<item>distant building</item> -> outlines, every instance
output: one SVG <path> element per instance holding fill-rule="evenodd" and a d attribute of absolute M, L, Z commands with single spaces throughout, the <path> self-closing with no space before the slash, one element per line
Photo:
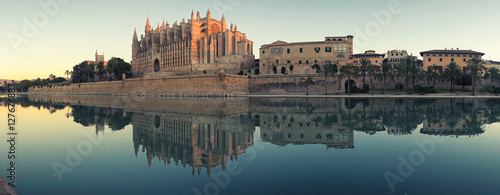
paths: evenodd
<path fill-rule="evenodd" d="M 427 70 L 427 67 L 434 65 L 434 64 L 440 66 L 444 67 L 452 62 L 454 62 L 461 67 L 465 69 L 468 60 L 476 57 L 481 58 L 485 54 L 480 52 L 470 50 L 466 50 L 452 49 L 446 49 L 442 50 L 435 50 L 425 51 L 420 53 L 423 58 L 424 58 L 423 63 L 423 70 Z"/>
<path fill-rule="evenodd" d="M 188 71 L 193 71 L 216 70 L 221 69 L 238 71 L 244 69 L 250 69 L 254 67 L 255 62 L 255 58 L 253 54 L 253 42 L 247 39 L 246 34 L 238 31 L 237 26 L 232 24 L 228 30 L 224 14 L 220 21 L 212 18 L 210 11 L 208 11 L 205 18 L 201 18 L 199 12 L 195 16 L 193 11 L 190 20 L 186 22 L 184 19 L 179 23 L 176 21 L 172 26 L 164 21 L 162 25 L 158 24 L 157 28 L 153 30 L 148 17 L 145 28 L 145 35 L 141 35 L 140 40 L 135 29 L 134 31 L 132 47 L 132 73 L 139 76 L 148 73 Z"/>
<path fill-rule="evenodd" d="M 99 55 L 96 49 L 95 56 L 95 60 L 93 61 L 90 60 L 86 61 L 88 65 L 89 64 L 93 64 L 97 65 L 98 63 L 103 62 L 103 65 L 106 66 L 107 66 L 108 62 L 103 59 L 105 59 L 104 55 Z"/>
<path fill-rule="evenodd" d="M 409 56 L 413 58 L 419 67 L 420 68 L 422 68 L 423 64 L 423 61 L 420 60 L 419 61 L 417 56 L 412 56 L 410 53 L 410 56 L 406 50 L 399 50 L 395 49 L 397 50 L 392 50 L 387 52 L 387 62 L 395 68 Z"/>
<path fill-rule="evenodd" d="M 326 37 L 324 41 L 310 42 L 300 42 L 290 43 L 279 40 L 271 44 L 262 45 L 260 49 L 260 74 L 275 74 L 273 69 L 278 70 L 276 74 L 281 74 L 283 69 L 288 74 L 303 74 L 316 73 L 312 69 L 312 65 L 316 64 L 321 65 L 328 63 L 342 65 L 346 64 L 353 51 L 353 43 L 354 37 L 349 35 L 350 36 Z"/>
<path fill-rule="evenodd" d="M 500 69 L 500 61 L 498 61 L 486 60 L 485 63 L 486 61 L 486 66 L 489 68 L 495 68 Z"/>
<path fill-rule="evenodd" d="M 373 50 L 369 50 L 364 53 L 359 54 L 355 54 L 350 57 L 350 62 L 354 64 L 355 65 L 360 65 L 360 63 L 361 59 L 366 58 L 370 60 L 372 65 L 373 64 L 379 66 L 381 65 L 385 58 L 385 54 L 379 54 L 377 53 Z"/>

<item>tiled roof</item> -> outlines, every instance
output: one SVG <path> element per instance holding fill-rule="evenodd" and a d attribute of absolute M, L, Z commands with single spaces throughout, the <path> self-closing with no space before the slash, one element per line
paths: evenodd
<path fill-rule="evenodd" d="M 484 53 L 474 51 L 470 50 L 428 50 L 430 51 L 425 51 L 420 53 L 422 57 L 425 54 L 463 54 L 480 55 L 484 55 Z"/>

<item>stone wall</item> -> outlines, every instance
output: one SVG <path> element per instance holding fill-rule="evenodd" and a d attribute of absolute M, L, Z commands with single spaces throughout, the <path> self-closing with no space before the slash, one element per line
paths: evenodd
<path fill-rule="evenodd" d="M 241 76 L 225 76 L 223 77 L 211 75 L 203 75 L 191 76 L 182 76 L 166 78 L 154 78 L 126 79 L 125 81 L 105 82 L 91 83 L 71 84 L 68 86 L 56 86 L 39 88 L 37 87 L 29 89 L 29 93 L 36 94 L 50 94 L 73 95 L 116 95 L 139 96 L 222 96 L 245 95 L 249 94 L 248 89 L 248 78 Z"/>

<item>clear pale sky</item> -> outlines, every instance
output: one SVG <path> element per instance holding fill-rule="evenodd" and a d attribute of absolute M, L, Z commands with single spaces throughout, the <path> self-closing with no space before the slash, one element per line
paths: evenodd
<path fill-rule="evenodd" d="M 419 52 L 434 49 L 454 48 L 469 49 L 486 53 L 483 58 L 500 61 L 500 15 L 498 11 L 500 1 L 494 0 L 461 1 L 449 0 L 352 0 L 348 1 L 332 0 L 305 1 L 301 0 L 196 0 L 173 1 L 169 0 L 131 1 L 111 0 L 107 1 L 89 0 L 17 0 L 2 2 L 0 9 L 0 39 L 2 59 L 0 75 L 0 79 L 27 79 L 46 78 L 51 74 L 65 77 L 64 71 L 85 60 L 93 60 L 95 51 L 105 55 L 106 60 L 114 56 L 130 61 L 133 30 L 137 27 L 138 35 L 143 34 L 147 16 L 154 27 L 164 19 L 172 24 L 177 20 L 190 19 L 191 10 L 199 10 L 202 17 L 206 15 L 207 8 L 211 8 L 212 18 L 219 19 L 224 12 L 228 25 L 234 21 L 240 31 L 246 33 L 247 37 L 254 42 L 254 53 L 258 55 L 258 50 L 261 45 L 280 40 L 291 42 L 312 41 L 322 41 L 325 36 L 355 36 L 354 53 L 359 53 L 372 49 L 382 54 L 392 49 L 402 49 L 419 56 Z M 391 13 L 390 20 L 383 16 L 382 24 L 372 13 L 389 13 L 389 2 L 399 2 L 395 12 Z M 38 3 L 57 2 L 59 8 L 55 10 L 53 6 L 46 12 Z M 35 26 L 35 32 L 22 29 L 29 23 Z M 368 38 L 362 39 L 365 33 Z"/>

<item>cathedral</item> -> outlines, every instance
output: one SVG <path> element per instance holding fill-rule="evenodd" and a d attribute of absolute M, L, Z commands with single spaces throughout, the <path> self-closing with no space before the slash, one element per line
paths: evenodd
<path fill-rule="evenodd" d="M 176 21 L 172 26 L 167 22 L 163 21 L 163 24 L 158 24 L 156 28 L 152 28 L 148 17 L 145 28 L 145 34 L 139 38 L 135 29 L 134 30 L 132 49 L 132 71 L 135 76 L 143 76 L 146 74 L 155 74 L 169 72 L 187 72 L 216 70 L 223 69 L 230 73 L 253 68 L 255 67 L 255 57 L 253 54 L 253 42 L 247 39 L 246 35 L 238 31 L 237 26 L 232 24 L 228 30 L 224 14 L 220 21 L 212 18 L 209 9 L 205 17 L 201 19 L 199 11 L 195 16 L 194 12 L 191 13 L 191 19 L 186 22 L 184 19 L 179 23 Z"/>

